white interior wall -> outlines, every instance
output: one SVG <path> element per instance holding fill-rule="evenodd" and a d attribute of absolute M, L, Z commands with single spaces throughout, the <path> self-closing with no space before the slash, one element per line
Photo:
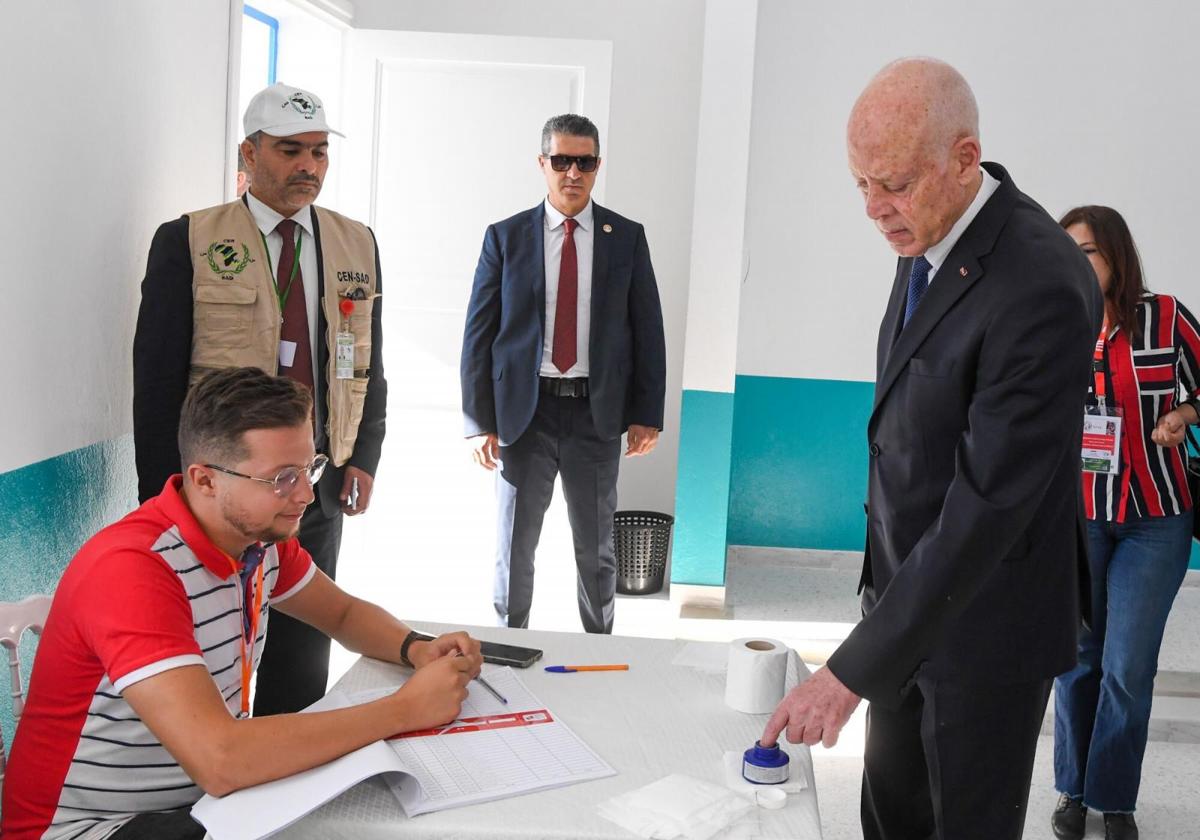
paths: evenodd
<path fill-rule="evenodd" d="M 691 341 L 686 341 L 683 382 L 686 389 L 728 393 L 734 392 L 738 340 L 736 331 L 743 279 L 746 268 L 745 235 L 747 184 L 757 11 L 757 3 L 746 0 L 707 0 L 699 125 L 697 131 L 697 150 L 687 326 Z"/>
<path fill-rule="evenodd" d="M 6 304 L 0 310 L 0 392 L 9 398 L 0 416 L 0 472 L 131 431 L 131 343 L 148 247 L 157 225 L 187 210 L 218 203 L 223 195 L 230 0 L 194 0 L 188 3 L 126 0 L 120 4 L 57 0 L 51 3 L 0 3 L 0 98 L 10 119 L 0 137 L 0 158 L 6 165 L 0 210 L 0 286 Z"/>
<path fill-rule="evenodd" d="M 862 87 L 885 62 L 908 54 L 929 54 L 954 64 L 973 86 L 980 108 L 983 158 L 1005 164 L 1018 186 L 1056 216 L 1077 203 L 1114 205 L 1128 220 L 1141 251 L 1151 289 L 1180 295 L 1193 310 L 1200 310 L 1200 291 L 1191 250 L 1193 139 L 1200 128 L 1200 54 L 1194 43 L 1200 6 L 1181 0 L 1154 0 L 1142 3 L 1102 0 L 1084 5 L 1023 0 L 1004 4 L 967 4 L 950 0 L 901 5 L 880 0 L 841 5 L 762 0 L 759 11 L 748 208 L 749 277 L 742 295 L 738 371 L 743 374 L 859 380 L 873 380 L 875 336 L 894 272 L 894 255 L 866 217 L 847 170 L 844 142 L 845 118 Z"/>
<path fill-rule="evenodd" d="M 613 41 L 611 101 L 608 132 L 601 138 L 607 181 L 605 205 L 645 225 L 663 304 L 668 354 L 666 430 L 656 451 L 648 458 L 632 459 L 621 464 L 621 507 L 673 511 L 678 440 L 679 408 L 696 152 L 700 67 L 704 14 L 699 0 L 615 0 L 602 4 L 568 4 L 550 7 L 540 0 L 445 0 L 435 3 L 397 3 L 390 0 L 355 0 L 355 28 L 601 40 Z M 536 203 L 537 196 L 515 198 L 512 213 Z M 492 166 L 526 166 L 525 161 L 489 161 Z M 531 147 L 535 149 L 540 125 L 530 125 Z"/>

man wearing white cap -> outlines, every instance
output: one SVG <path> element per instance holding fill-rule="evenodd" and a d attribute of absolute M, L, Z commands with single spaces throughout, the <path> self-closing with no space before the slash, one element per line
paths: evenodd
<path fill-rule="evenodd" d="M 170 477 L 180 472 L 177 432 L 182 404 L 190 386 L 211 370 L 248 366 L 296 379 L 314 392 L 315 450 L 328 456 L 331 464 L 315 489 L 317 500 L 304 513 L 299 539 L 318 567 L 333 579 L 340 545 L 342 514 L 362 514 L 369 505 L 385 430 L 386 388 L 381 352 L 380 262 L 373 234 L 365 225 L 314 205 L 327 170 L 329 133 L 341 135 L 327 124 L 322 100 L 310 92 L 280 83 L 255 94 L 244 115 L 245 138 L 240 147 L 251 175 L 250 191 L 236 201 L 190 213 L 160 226 L 151 245 L 134 343 L 134 439 L 141 502 L 158 494 Z M 329 637 L 281 614 L 271 616 L 271 633 L 258 672 L 254 714 L 295 712 L 324 695 L 328 673 Z"/>

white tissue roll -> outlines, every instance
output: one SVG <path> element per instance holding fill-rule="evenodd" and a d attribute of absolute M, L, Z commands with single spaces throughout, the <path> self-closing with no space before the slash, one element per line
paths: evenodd
<path fill-rule="evenodd" d="M 744 713 L 760 714 L 773 712 L 783 697 L 787 670 L 789 648 L 779 640 L 743 638 L 731 642 L 728 661 L 725 698 L 728 706 Z"/>

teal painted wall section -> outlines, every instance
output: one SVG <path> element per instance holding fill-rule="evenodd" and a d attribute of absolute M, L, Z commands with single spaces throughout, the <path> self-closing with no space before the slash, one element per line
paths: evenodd
<path fill-rule="evenodd" d="M 866 496 L 867 455 L 866 426 L 873 400 L 873 383 L 772 377 L 738 376 L 736 382 L 731 480 L 728 525 L 728 543 L 740 545 L 862 551 L 865 532 L 862 504 Z M 1200 570 L 1200 544 L 1193 541 L 1190 568 Z"/>
<path fill-rule="evenodd" d="M 865 429 L 873 401 L 874 383 L 739 375 L 736 380 L 731 489 L 728 531 L 729 544 L 862 551 L 865 533 L 864 507 L 868 458 Z"/>
<path fill-rule="evenodd" d="M 734 394 L 684 389 L 682 397 L 675 521 L 671 566 L 671 583 L 723 586 L 725 581 L 726 536 L 729 504 L 731 453 L 734 413 Z"/>
<path fill-rule="evenodd" d="M 82 543 L 107 524 L 117 520 L 137 506 L 132 435 L 83 448 L 0 475 L 0 601 L 15 601 L 35 593 L 52 594 L 65 567 Z M 37 640 L 28 633 L 21 644 L 22 676 L 27 686 Z M 13 732 L 10 703 L 0 701 L 0 727 L 6 744 L 11 745 Z M 6 676 L 0 680 L 5 697 L 9 690 Z"/>

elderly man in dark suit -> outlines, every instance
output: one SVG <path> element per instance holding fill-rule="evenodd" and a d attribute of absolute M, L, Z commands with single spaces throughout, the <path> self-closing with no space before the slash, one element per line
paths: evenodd
<path fill-rule="evenodd" d="M 1013 838 L 1021 836 L 1037 737 L 1053 677 L 1073 666 L 1086 568 L 1078 481 L 1083 407 L 1092 345 L 1101 325 L 1102 305 L 1095 275 L 1052 218 L 1019 190 L 1002 166 L 981 162 L 976 103 L 966 80 L 949 65 L 929 59 L 905 59 L 885 67 L 861 94 L 851 114 L 847 133 L 850 168 L 872 220 L 900 258 L 879 338 L 875 404 L 867 429 L 870 458 L 866 553 L 862 575 L 863 619 L 822 669 L 783 699 L 762 737 L 770 745 L 785 728 L 788 741 L 831 745 L 861 697 L 870 700 L 861 809 L 866 838 Z"/>
<path fill-rule="evenodd" d="M 548 197 L 535 207 L 487 227 L 468 308 L 460 363 L 465 430 L 475 461 L 489 471 L 501 467 L 497 479 L 498 519 L 494 603 L 499 622 L 515 627 L 528 627 L 534 580 L 534 554 L 556 476 L 561 474 L 574 541 L 580 617 L 587 632 L 610 633 L 613 627 L 616 574 L 613 533 L 621 434 L 627 432 L 626 456 L 645 455 L 654 448 L 663 423 L 665 387 L 665 345 L 660 302 L 643 226 L 596 204 L 590 199 L 601 161 L 597 128 L 585 117 L 569 114 L 551 118 L 544 126 L 538 163 L 548 184 Z"/>

